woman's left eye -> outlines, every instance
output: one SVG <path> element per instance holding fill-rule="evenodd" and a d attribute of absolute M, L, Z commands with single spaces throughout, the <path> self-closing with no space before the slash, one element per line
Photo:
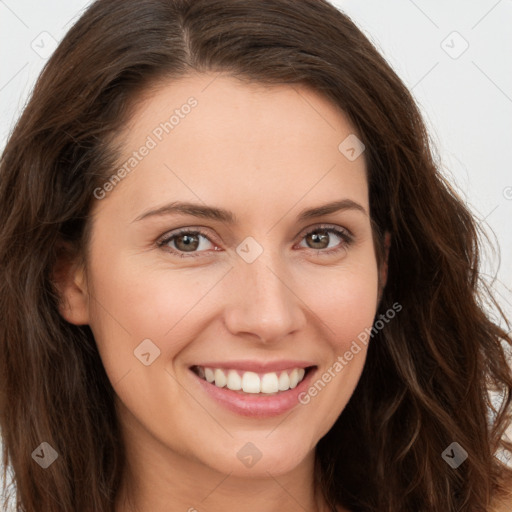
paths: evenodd
<path fill-rule="evenodd" d="M 316 244 L 316 247 L 305 247 L 323 255 L 332 254 L 346 249 L 353 242 L 353 236 L 347 229 L 333 226 L 318 226 L 302 235 L 302 239 L 306 240 L 306 243 Z M 203 252 L 204 246 L 201 242 L 201 238 L 206 239 L 208 243 L 212 243 L 207 235 L 200 230 L 182 229 L 177 232 L 169 234 L 162 238 L 156 243 L 158 247 L 180 257 L 195 257 L 197 252 Z M 340 239 L 341 243 L 330 245 L 331 239 L 330 235 L 334 235 Z"/>
<path fill-rule="evenodd" d="M 320 226 L 305 233 L 303 237 L 304 239 L 308 238 L 312 243 L 321 245 L 322 247 L 308 247 L 311 249 L 316 249 L 319 254 L 326 255 L 337 253 L 348 248 L 348 247 L 353 241 L 353 236 L 347 229 L 331 226 Z M 341 243 L 333 246 L 329 245 L 330 235 L 334 235 L 340 239 L 341 239 Z M 324 247 L 323 246 L 327 241 L 328 246 Z"/>

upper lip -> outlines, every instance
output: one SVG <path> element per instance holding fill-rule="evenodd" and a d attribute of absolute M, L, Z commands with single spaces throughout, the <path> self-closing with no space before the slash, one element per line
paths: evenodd
<path fill-rule="evenodd" d="M 317 365 L 309 361 L 288 360 L 272 361 L 264 361 L 260 362 L 252 360 L 237 360 L 235 361 L 226 361 L 206 362 L 195 365 L 205 368 L 233 369 L 243 371 L 251 371 L 257 373 L 267 373 L 299 368 L 305 368 Z"/>

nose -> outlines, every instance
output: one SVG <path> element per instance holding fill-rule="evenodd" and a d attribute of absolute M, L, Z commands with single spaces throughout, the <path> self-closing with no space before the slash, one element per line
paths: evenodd
<path fill-rule="evenodd" d="M 230 281 L 227 285 L 232 292 L 225 313 L 226 328 L 236 337 L 251 336 L 266 344 L 272 344 L 303 328 L 307 320 L 304 310 L 306 306 L 302 299 L 298 296 L 297 285 L 286 265 L 279 261 L 279 254 L 271 255 L 265 250 L 262 255 L 252 263 L 248 263 L 242 260 L 236 262 L 236 268 L 231 272 Z"/>

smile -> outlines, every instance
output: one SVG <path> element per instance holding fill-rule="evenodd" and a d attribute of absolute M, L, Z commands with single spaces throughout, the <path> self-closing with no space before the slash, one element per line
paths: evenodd
<path fill-rule="evenodd" d="M 318 368 L 310 363 L 284 362 L 277 364 L 261 364 L 245 361 L 198 365 L 190 366 L 190 373 L 197 384 L 198 390 L 220 407 L 238 415 L 260 419 L 278 416 L 287 412 L 300 405 L 299 397 L 309 386 Z"/>
<path fill-rule="evenodd" d="M 196 375 L 219 388 L 225 388 L 235 391 L 240 391 L 243 393 L 270 395 L 293 389 L 304 379 L 307 369 L 303 368 L 295 368 L 278 372 L 258 373 L 250 371 L 243 371 L 232 369 L 213 368 L 198 366 L 194 366 L 192 369 Z"/>

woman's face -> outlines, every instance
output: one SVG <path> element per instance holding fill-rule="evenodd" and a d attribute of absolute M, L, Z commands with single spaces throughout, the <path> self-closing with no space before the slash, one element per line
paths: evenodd
<path fill-rule="evenodd" d="M 358 335 L 373 324 L 378 294 L 378 272 L 369 216 L 369 199 L 364 158 L 347 118 L 324 98 L 304 87 L 248 85 L 228 76 L 192 75 L 159 89 L 139 103 L 123 135 L 125 152 L 118 168 L 127 164 L 111 185 L 96 191 L 86 279 L 82 284 L 89 298 L 80 317 L 93 331 L 106 371 L 118 397 L 118 413 L 125 432 L 142 453 L 181 458 L 184 463 L 239 475 L 262 476 L 290 471 L 306 459 L 342 412 L 358 382 L 366 357 L 366 347 L 346 358 Z M 304 213 L 338 201 L 341 209 L 314 213 Z M 174 209 L 184 203 L 196 205 Z"/>

